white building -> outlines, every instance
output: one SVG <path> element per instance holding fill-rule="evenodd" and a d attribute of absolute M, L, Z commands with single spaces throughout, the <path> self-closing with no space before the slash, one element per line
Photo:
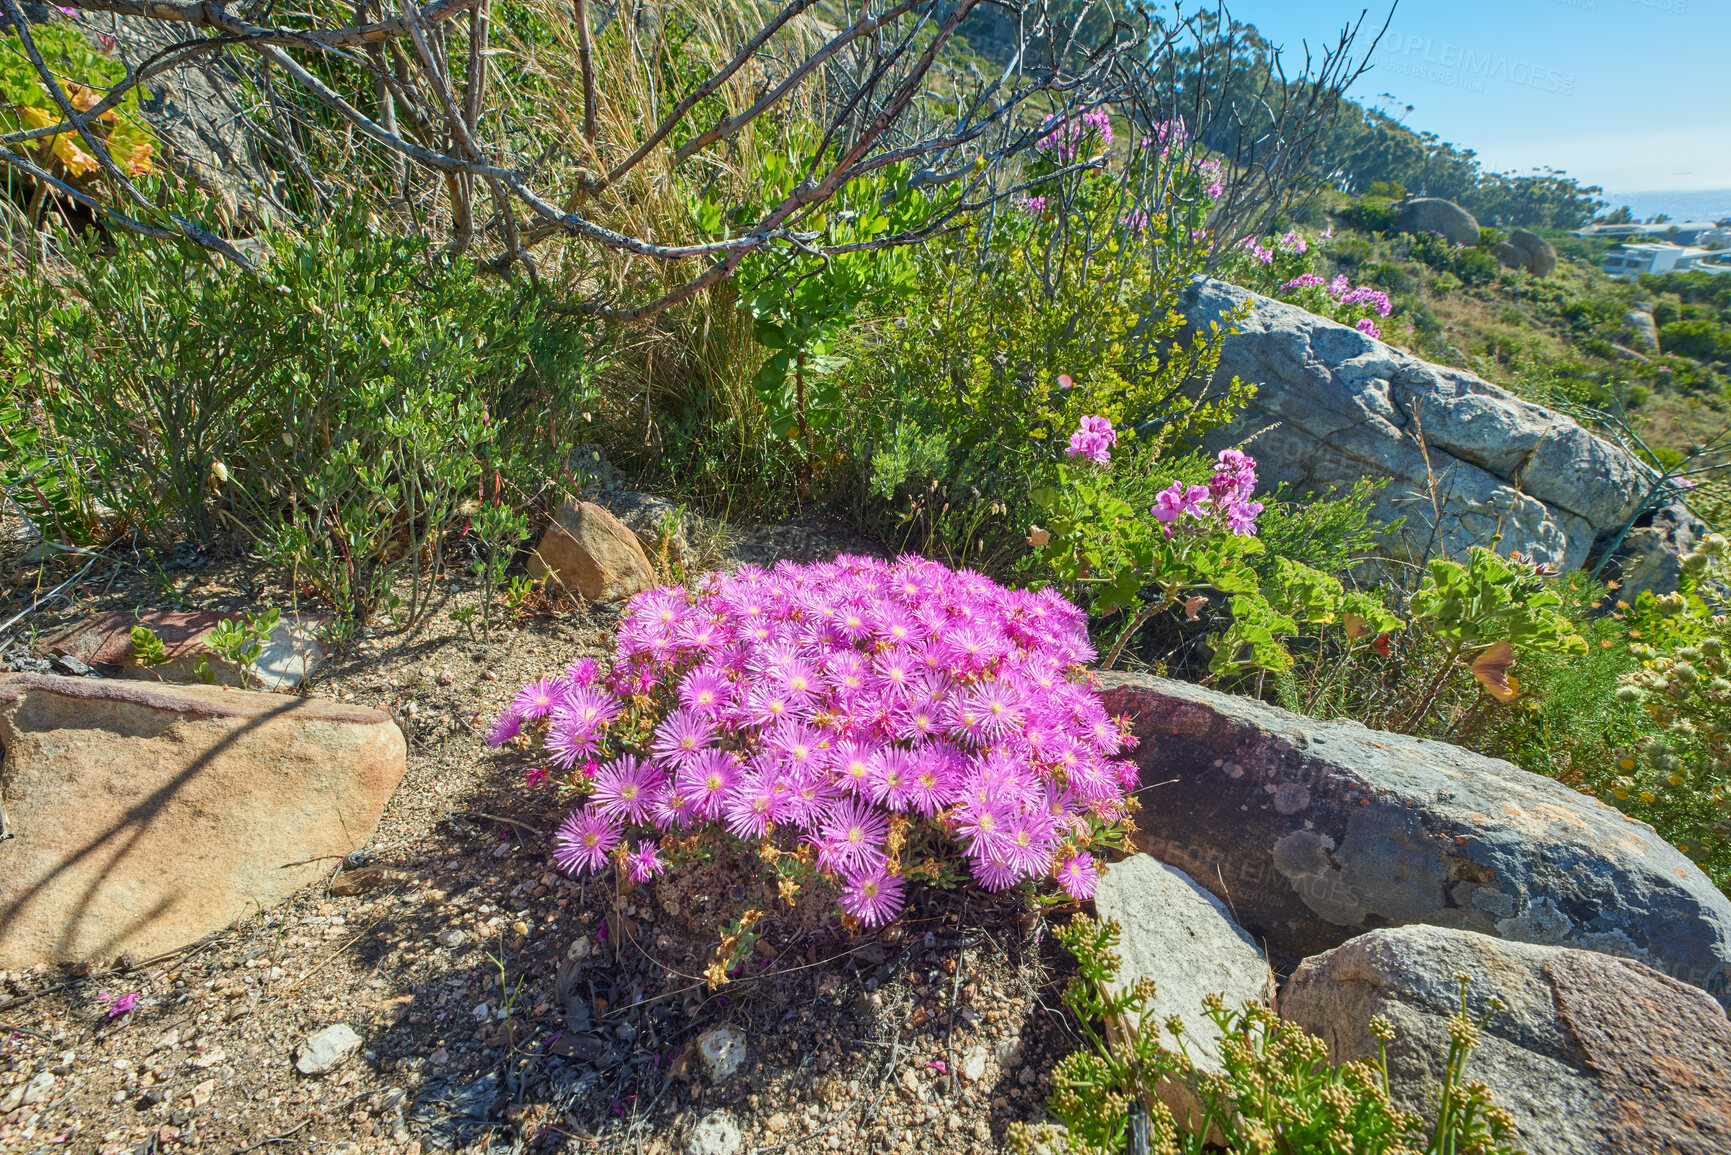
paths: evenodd
<path fill-rule="evenodd" d="M 1633 277 L 1640 274 L 1658 274 L 1688 271 L 1716 253 L 1712 250 L 1670 244 L 1640 243 L 1623 245 L 1609 251 L 1604 257 L 1602 267 L 1607 274 L 1618 277 Z"/>
<path fill-rule="evenodd" d="M 1686 246 L 1706 246 L 1716 242 L 1731 248 L 1731 226 L 1707 221 L 1646 224 L 1635 222 L 1614 225 L 1604 224 L 1591 225 L 1574 231 L 1575 235 L 1585 238 L 1612 240 L 1631 240 L 1665 242 Z"/>

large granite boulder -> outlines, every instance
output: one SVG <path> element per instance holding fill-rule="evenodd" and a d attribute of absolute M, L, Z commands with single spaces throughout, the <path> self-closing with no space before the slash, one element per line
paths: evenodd
<path fill-rule="evenodd" d="M 1534 276 L 1546 277 L 1555 271 L 1557 260 L 1555 249 L 1547 240 L 1528 230 L 1517 228 L 1510 231 L 1507 242 L 1522 254 L 1523 260 L 1521 267 Z"/>
<path fill-rule="evenodd" d="M 608 602 L 626 599 L 656 585 L 656 576 L 635 533 L 600 505 L 568 497 L 557 510 L 553 521 L 529 559 L 527 570 L 531 578 L 552 580 L 591 601 Z"/>
<path fill-rule="evenodd" d="M 1401 233 L 1439 233 L 1454 244 L 1477 248 L 1480 240 L 1480 225 L 1471 213 L 1453 202 L 1442 198 L 1421 197 L 1404 201 L 1398 206 L 1393 231 Z"/>
<path fill-rule="evenodd" d="M 1114 920 L 1120 925 L 1120 971 L 1112 989 L 1120 993 L 1145 978 L 1155 983 L 1151 1022 L 1162 1025 L 1173 1015 L 1183 1023 L 1188 1052 L 1200 1076 L 1224 1071 L 1218 1052 L 1219 1031 L 1203 1007 L 1206 996 L 1221 995 L 1228 1007 L 1236 1008 L 1248 1001 L 1272 1005 L 1275 989 L 1272 973 L 1260 948 L 1232 917 L 1225 905 L 1183 872 L 1144 854 L 1137 854 L 1103 869 L 1095 893 L 1096 913 L 1101 921 Z M 1205 1111 L 1193 1082 L 1168 1081 L 1157 1090 L 1178 1121 L 1192 1127 Z"/>
<path fill-rule="evenodd" d="M 1526 267 L 1527 257 L 1521 250 L 1506 241 L 1500 241 L 1489 246 L 1489 251 L 1505 267 L 1509 268 L 1522 269 Z"/>
<path fill-rule="evenodd" d="M 0 808 L 7 836 L 0 844 L 0 968 L 64 961 L 107 962 L 123 952 L 137 959 L 181 947 L 322 877 L 337 859 L 365 845 L 405 767 L 405 740 L 386 712 L 315 699 L 210 687 L 16 673 L 0 677 Z"/>
<path fill-rule="evenodd" d="M 1632 456 L 1555 411 L 1518 399 L 1470 372 L 1430 364 L 1343 325 L 1223 282 L 1199 278 L 1188 289 L 1183 308 L 1192 327 L 1238 326 L 1224 341 L 1215 383 L 1236 377 L 1257 387 L 1257 395 L 1234 421 L 1207 434 L 1207 451 L 1240 444 L 1256 457 L 1265 484 L 1288 483 L 1303 493 L 1349 487 L 1360 478 L 1385 478 L 1390 483 L 1374 497 L 1372 515 L 1386 522 L 1405 518 L 1399 530 L 1386 535 L 1382 548 L 1395 557 L 1419 557 L 1433 550 L 1456 556 L 1501 534 L 1499 552 L 1519 551 L 1570 570 L 1582 564 L 1600 532 L 1619 529 L 1643 502 L 1652 474 Z"/>
<path fill-rule="evenodd" d="M 1138 848 L 1179 868 L 1222 900 L 1281 969 L 1380 926 L 1428 923 L 1517 940 L 1569 946 L 1634 958 L 1731 1004 L 1731 904 L 1690 860 L 1660 839 L 1651 828 L 1557 782 L 1448 744 L 1368 729 L 1354 722 L 1316 722 L 1263 703 L 1161 678 L 1110 673 L 1099 676 L 1108 711 L 1128 716 L 1141 742 L 1135 752 L 1144 786 Z"/>
<path fill-rule="evenodd" d="M 1488 1085 L 1495 1102 L 1514 1116 L 1520 1149 L 1532 1155 L 1623 1155 L 1634 1152 L 1717 1155 L 1731 1150 L 1731 1026 L 1722 1007 L 1702 992 L 1633 962 L 1593 952 L 1511 942 L 1463 931 L 1414 926 L 1373 931 L 1302 964 L 1279 995 L 1279 1013 L 1325 1040 L 1335 1061 L 1376 1057 L 1378 1044 L 1367 1029 L 1372 1016 L 1383 1015 L 1397 1031 L 1388 1053 L 1391 1092 L 1399 1105 L 1430 1117 L 1435 1109 L 1427 1094 L 1440 1085 L 1449 1049 L 1448 1021 L 1460 1005 L 1459 973 L 1468 975 L 1467 1006 L 1475 1019 L 1489 1012 L 1493 997 L 1504 1005 L 1485 1023 L 1465 1075 Z"/>

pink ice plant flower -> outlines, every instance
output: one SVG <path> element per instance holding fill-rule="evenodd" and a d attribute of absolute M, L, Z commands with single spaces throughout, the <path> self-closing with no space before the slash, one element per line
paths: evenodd
<path fill-rule="evenodd" d="M 1132 740 L 1105 711 L 1082 670 L 1093 657 L 1084 613 L 1053 591 L 1009 590 L 979 575 L 913 556 L 887 560 L 846 555 L 824 563 L 752 567 L 638 595 L 623 615 L 610 671 L 569 669 L 528 695 L 531 710 L 550 692 L 551 712 L 527 725 L 514 704 L 503 717 L 541 747 L 554 765 L 585 768 L 573 781 L 589 795 L 553 839 L 555 860 L 571 874 L 603 869 L 629 837 L 636 848 L 621 855 L 628 876 L 659 870 L 658 836 L 677 830 L 815 850 L 817 867 L 837 885 L 842 910 L 866 927 L 887 923 L 902 910 L 907 886 L 887 851 L 891 818 L 955 838 L 974 881 L 992 889 L 1048 882 L 1125 815 L 1134 768 L 1117 756 Z M 1081 426 L 1081 454 L 1099 461 L 1116 440 L 1109 420 L 1093 417 Z M 1223 458 L 1233 503 L 1249 500 L 1242 463 Z"/>
<path fill-rule="evenodd" d="M 660 858 L 658 844 L 652 840 L 645 840 L 625 855 L 625 866 L 628 877 L 635 883 L 642 883 L 666 871 L 666 863 Z"/>

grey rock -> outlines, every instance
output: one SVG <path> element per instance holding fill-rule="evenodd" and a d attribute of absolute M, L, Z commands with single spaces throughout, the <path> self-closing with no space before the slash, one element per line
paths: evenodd
<path fill-rule="evenodd" d="M 1468 975 L 1467 1006 L 1475 1019 L 1490 1011 L 1493 996 L 1505 1005 L 1486 1022 L 1466 1069 L 1467 1077 L 1488 1084 L 1495 1102 L 1514 1116 L 1521 1150 L 1533 1155 L 1609 1155 L 1640 1151 L 1698 1155 L 1731 1151 L 1731 1027 L 1722 1008 L 1702 992 L 1633 962 L 1593 952 L 1505 941 L 1465 931 L 1416 926 L 1373 931 L 1303 963 L 1280 994 L 1279 1013 L 1325 1040 L 1335 1061 L 1376 1056 L 1377 1045 L 1367 1028 L 1372 1016 L 1383 1015 L 1397 1031 L 1388 1053 L 1391 1090 L 1399 1105 L 1429 1116 L 1434 1110 L 1426 1094 L 1440 1084 L 1449 1050 L 1448 1020 L 1460 1007 L 1459 973 Z"/>
<path fill-rule="evenodd" d="M 1479 224 L 1470 212 L 1451 201 L 1440 198 L 1421 197 L 1404 201 L 1399 206 L 1394 224 L 1394 231 L 1404 233 L 1439 233 L 1452 243 L 1476 248 L 1479 243 Z"/>
<path fill-rule="evenodd" d="M 1652 472 L 1624 451 L 1552 410 L 1524 401 L 1471 373 L 1427 363 L 1346 326 L 1222 282 L 1199 278 L 1188 289 L 1183 306 L 1191 327 L 1227 326 L 1237 310 L 1249 310 L 1226 340 L 1214 382 L 1222 386 L 1235 376 L 1257 388 L 1257 395 L 1234 421 L 1209 433 L 1203 443 L 1208 452 L 1238 444 L 1255 456 L 1265 486 L 1286 482 L 1302 493 L 1348 488 L 1361 478 L 1387 478 L 1389 483 L 1372 500 L 1372 516 L 1386 523 L 1405 518 L 1401 528 L 1384 536 L 1381 549 L 1395 558 L 1420 557 L 1433 550 L 1455 556 L 1501 532 L 1500 552 L 1520 551 L 1570 570 L 1582 564 L 1600 531 L 1621 525 L 1641 506 Z"/>
<path fill-rule="evenodd" d="M 690 556 L 690 536 L 697 531 L 697 518 L 682 505 L 659 496 L 633 491 L 624 490 L 603 494 L 599 502 L 635 535 L 643 551 L 653 564 L 661 564 L 664 549 L 666 564 L 684 564 Z"/>
<path fill-rule="evenodd" d="M 1272 1004 L 1275 987 L 1264 953 L 1236 922 L 1225 905 L 1181 870 L 1139 853 L 1104 869 L 1094 895 L 1098 918 L 1119 923 L 1121 968 L 1112 989 L 1120 993 L 1145 978 L 1155 983 L 1155 997 L 1149 1007 L 1152 1022 L 1163 1024 L 1173 1015 L 1182 1022 L 1190 1054 L 1200 1075 L 1223 1071 L 1218 1052 L 1218 1031 L 1203 1005 L 1209 995 L 1221 995 L 1229 1008 L 1248 1002 Z M 1177 1120 L 1195 1122 L 1204 1112 L 1193 1083 L 1168 1081 L 1156 1089 Z"/>
<path fill-rule="evenodd" d="M 1692 862 L 1659 838 L 1650 827 L 1557 782 L 1449 744 L 1368 729 L 1354 722 L 1316 722 L 1254 700 L 1154 677 L 1106 673 L 1099 677 L 1107 711 L 1127 715 L 1141 742 L 1135 751 L 1144 784 L 1161 783 L 1138 815 L 1143 849 L 1186 873 L 1225 902 L 1281 970 L 1378 926 L 1428 924 L 1630 957 L 1731 1003 L 1731 904 Z"/>
<path fill-rule="evenodd" d="M 296 1069 L 303 1075 L 315 1075 L 325 1073 L 338 1065 L 361 1044 L 361 1037 L 345 1023 L 336 1023 L 308 1037 L 298 1052 L 295 1062 Z"/>
<path fill-rule="evenodd" d="M 747 1056 L 747 1040 L 744 1032 L 736 1026 L 725 1024 L 706 1030 L 698 1039 L 698 1052 L 710 1079 L 718 1083 L 724 1081 L 737 1072 Z"/>
<path fill-rule="evenodd" d="M 1547 240 L 1528 230 L 1517 228 L 1510 231 L 1507 243 L 1522 253 L 1523 258 L 1522 269 L 1537 277 L 1546 277 L 1555 271 L 1557 260 L 1555 249 Z"/>
<path fill-rule="evenodd" d="M 242 55 L 218 53 L 204 55 L 151 79 L 142 86 L 140 110 L 165 147 L 156 158 L 215 196 L 229 222 L 251 227 L 275 221 L 292 221 L 295 215 L 284 207 L 284 181 L 266 158 L 246 94 L 255 90 L 259 80 Z M 134 70 L 155 55 L 181 42 L 182 35 L 173 22 L 104 13 L 85 13 L 73 20 L 92 42 Z M 255 260 L 269 254 L 262 245 L 242 245 Z"/>
<path fill-rule="evenodd" d="M 456 929 L 451 929 L 439 933 L 435 939 L 438 945 L 452 949 L 462 946 L 465 941 L 465 935 L 463 931 Z"/>
<path fill-rule="evenodd" d="M 710 1113 L 697 1123 L 688 1138 L 685 1149 L 687 1155 L 737 1155 L 743 1144 L 743 1135 L 738 1124 L 729 1113 L 722 1109 Z"/>
<path fill-rule="evenodd" d="M 1524 252 L 1506 240 L 1491 245 L 1488 250 L 1505 267 L 1517 269 L 1525 269 L 1528 258 Z"/>
<path fill-rule="evenodd" d="M 1641 591 L 1648 590 L 1661 595 L 1677 591 L 1681 572 L 1681 556 L 1691 551 L 1711 531 L 1683 502 L 1668 503 L 1639 518 L 1617 547 L 1612 559 L 1615 567 L 1606 569 L 1605 576 L 1619 579 L 1618 598 L 1632 602 Z M 1601 538 L 1614 539 L 1614 533 L 1607 531 Z"/>
<path fill-rule="evenodd" d="M 1636 348 L 1649 353 L 1656 353 L 1660 351 L 1660 344 L 1656 321 L 1652 312 L 1648 309 L 1632 308 L 1625 313 L 1625 322 L 1628 327 L 1631 342 Z"/>

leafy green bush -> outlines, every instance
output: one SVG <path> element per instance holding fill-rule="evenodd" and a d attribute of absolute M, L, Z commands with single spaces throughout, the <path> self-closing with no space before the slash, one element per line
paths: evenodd
<path fill-rule="evenodd" d="M 1374 197 L 1365 197 L 1342 209 L 1337 215 L 1355 229 L 1368 233 L 1385 233 L 1392 227 L 1397 211 L 1392 201 Z"/>
<path fill-rule="evenodd" d="M 80 30 L 71 24 L 56 23 L 33 26 L 31 36 L 46 62 L 59 78 L 73 107 L 83 112 L 94 108 L 110 88 L 125 78 L 128 70 L 120 63 L 100 53 Z M 66 119 L 25 53 L 20 37 L 13 31 L 0 40 L 0 129 L 8 133 L 53 126 Z M 139 88 L 133 88 L 113 107 L 88 122 L 93 135 L 103 142 L 118 166 L 131 175 L 149 174 L 154 170 L 155 137 L 138 108 Z M 20 147 L 40 167 L 74 187 L 83 187 L 96 178 L 100 167 L 75 130 L 26 143 Z"/>
<path fill-rule="evenodd" d="M 1659 327 L 1660 346 L 1667 352 L 1706 361 L 1731 360 L 1731 327 L 1706 319 L 1676 320 Z"/>
<path fill-rule="evenodd" d="M 1218 357 L 1219 332 L 1184 335 L 1178 300 L 1198 266 L 1196 257 L 1158 221 L 1146 222 L 1129 178 L 1090 171 L 1041 184 L 1044 195 L 1000 217 L 989 230 L 963 229 L 927 246 L 899 306 L 906 314 L 864 347 L 842 378 L 851 444 L 853 516 L 865 530 L 899 547 L 917 549 L 956 564 L 1005 567 L 1025 555 L 1030 493 L 1061 456 L 1065 438 L 1084 414 L 1107 418 L 1142 454 L 1157 455 L 1227 418 L 1243 401 L 1241 385 L 1200 402 L 1184 391 L 1185 382 L 1210 376 Z"/>
<path fill-rule="evenodd" d="M 1049 1106 L 1058 1126 L 1013 1124 L 1006 1138 L 1011 1151 L 1032 1152 L 1040 1146 L 1077 1155 L 1120 1155 L 1129 1139 L 1131 1103 L 1141 1103 L 1149 1124 L 1149 1150 L 1163 1155 L 1203 1155 L 1213 1132 L 1229 1151 L 1271 1155 L 1512 1155 L 1513 1119 L 1493 1102 L 1488 1087 L 1463 1076 L 1484 1022 L 1468 1015 L 1463 980 L 1460 1012 L 1449 1023 L 1451 1046 L 1433 1097 L 1438 1114 L 1430 1123 L 1392 1106 L 1385 1048 L 1394 1031 L 1380 1016 L 1370 1026 L 1380 1043 L 1377 1060 L 1332 1064 L 1325 1043 L 1255 1002 L 1234 1011 L 1213 995 L 1205 1005 L 1218 1031 L 1222 1074 L 1199 1075 L 1176 1017 L 1166 1022 L 1177 1050 L 1161 1047 L 1161 1025 L 1152 1021 L 1153 982 L 1145 979 L 1116 994 L 1118 926 L 1077 914 L 1057 935 L 1079 964 L 1062 997 L 1078 1022 L 1086 1046 L 1061 1060 L 1052 1072 Z M 1194 1080 L 1204 1113 L 1181 1126 L 1154 1091 L 1166 1079 Z"/>
<path fill-rule="evenodd" d="M 12 387 L 7 436 L 36 455 L 35 489 L 13 488 L 27 514 L 69 533 L 141 531 L 246 540 L 326 598 L 345 620 L 361 622 L 383 607 L 412 617 L 425 606 L 426 584 L 412 581 L 406 605 L 394 605 L 394 576 L 406 570 L 418 578 L 439 567 L 445 540 L 477 499 L 521 508 L 536 500 L 559 468 L 560 434 L 583 401 L 588 362 L 581 334 L 560 322 L 543 325 L 536 293 L 480 278 L 466 262 L 435 259 L 420 242 L 373 234 L 354 220 L 298 238 L 275 235 L 263 277 L 237 276 L 198 251 L 123 237 L 108 255 L 93 241 L 65 241 L 66 277 L 23 279 L 0 308 L 0 340 Z"/>

